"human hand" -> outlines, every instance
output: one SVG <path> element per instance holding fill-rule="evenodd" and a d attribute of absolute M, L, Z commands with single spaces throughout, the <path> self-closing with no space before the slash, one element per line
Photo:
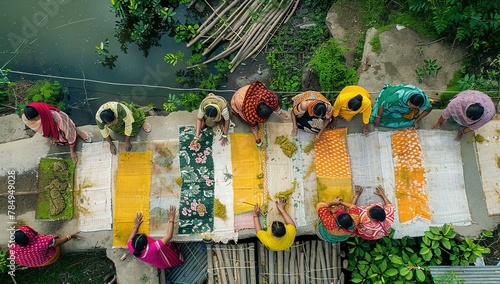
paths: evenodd
<path fill-rule="evenodd" d="M 287 112 L 286 112 L 282 110 L 280 114 L 279 114 L 281 118 L 286 119 L 288 119 L 288 115 Z"/>
<path fill-rule="evenodd" d="M 333 200 L 333 204 L 336 205 L 340 205 L 343 200 L 341 197 L 337 197 Z"/>
<path fill-rule="evenodd" d="M 368 128 L 366 124 L 364 124 L 363 127 L 363 135 L 366 136 L 368 135 Z"/>
<path fill-rule="evenodd" d="M 377 127 L 380 125 L 381 118 L 380 117 L 376 117 L 374 121 L 374 126 Z"/>
<path fill-rule="evenodd" d="M 454 137 L 454 141 L 460 141 L 460 140 L 462 137 L 464 133 L 463 134 L 463 130 L 462 130 L 458 131 L 458 132 L 455 138 Z"/>
<path fill-rule="evenodd" d="M 379 185 L 376 187 L 376 191 L 373 193 L 382 197 L 386 196 L 385 195 L 385 192 L 383 188 L 381 188 L 383 187 Z"/>
<path fill-rule="evenodd" d="M 125 149 L 126 151 L 130 151 L 132 147 L 131 142 L 129 141 L 125 141 Z"/>
<path fill-rule="evenodd" d="M 176 211 L 176 207 L 172 205 L 171 205 L 169 209 L 168 213 L 170 220 L 170 221 L 174 221 L 175 219 Z"/>
<path fill-rule="evenodd" d="M 280 212 L 285 211 L 286 200 L 283 198 L 278 198 L 280 199 L 276 200 L 276 204 L 277 208 Z"/>
<path fill-rule="evenodd" d="M 135 217 L 134 220 L 134 226 L 138 228 L 143 221 L 143 216 L 142 212 L 137 212 Z"/>
<path fill-rule="evenodd" d="M 228 138 L 222 138 L 220 141 L 220 145 L 223 146 L 225 146 L 229 144 Z"/>
<path fill-rule="evenodd" d="M 75 151 L 70 151 L 70 154 L 74 164 L 76 164 L 78 161 L 78 157 Z"/>
<path fill-rule="evenodd" d="M 254 206 L 254 216 L 259 216 L 260 212 L 260 209 L 258 204 L 257 202 Z"/>
<path fill-rule="evenodd" d="M 360 195 L 362 194 L 363 190 L 363 188 L 361 186 L 357 185 L 355 185 L 355 195 L 359 196 Z"/>
<path fill-rule="evenodd" d="M 431 129 L 436 130 L 437 129 L 441 129 L 441 123 L 439 123 L 439 121 L 435 123 L 431 128 Z"/>
<path fill-rule="evenodd" d="M 116 146 L 115 147 L 114 143 L 110 143 L 110 152 L 114 155 L 116 155 L 117 151 Z"/>
<path fill-rule="evenodd" d="M 198 138 L 194 138 L 191 142 L 189 147 L 191 148 L 195 147 L 198 142 Z"/>
<path fill-rule="evenodd" d="M 292 134 L 293 136 L 297 135 L 298 128 L 295 126 L 293 126 L 292 130 Z"/>
<path fill-rule="evenodd" d="M 76 232 L 70 234 L 71 238 L 82 239 L 86 238 L 78 233 L 80 233 L 80 231 Z"/>
<path fill-rule="evenodd" d="M 414 130 L 418 130 L 419 128 L 418 120 L 417 122 L 416 120 L 412 128 Z"/>

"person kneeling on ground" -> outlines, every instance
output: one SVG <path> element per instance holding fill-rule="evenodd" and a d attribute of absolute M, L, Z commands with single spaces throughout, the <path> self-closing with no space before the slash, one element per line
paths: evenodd
<path fill-rule="evenodd" d="M 276 201 L 276 206 L 279 211 L 284 218 L 285 224 L 279 221 L 273 221 L 266 231 L 262 230 L 259 218 L 260 211 L 258 203 L 254 207 L 254 212 L 253 217 L 256 234 L 261 243 L 271 250 L 276 251 L 289 250 L 294 241 L 296 234 L 296 226 L 293 220 L 288 214 L 285 209 L 286 201 L 282 198 Z"/>
<path fill-rule="evenodd" d="M 213 93 L 209 93 L 206 98 L 202 101 L 198 110 L 196 125 L 196 133 L 191 145 L 197 143 L 201 131 L 206 127 L 213 127 L 216 123 L 220 123 L 221 132 L 222 132 L 221 136 L 222 138 L 220 144 L 223 146 L 228 145 L 228 133 L 230 125 L 230 113 L 228 107 L 227 101 L 223 97 L 214 95 Z"/>
<path fill-rule="evenodd" d="M 288 115 L 278 106 L 278 99 L 275 93 L 265 87 L 263 83 L 259 81 L 256 81 L 251 84 L 242 87 L 236 91 L 231 100 L 231 105 L 232 111 L 244 121 L 250 125 L 256 142 L 257 148 L 261 146 L 262 142 L 258 135 L 258 123 L 265 123 L 274 111 L 284 119 L 288 119 Z"/>
<path fill-rule="evenodd" d="M 93 142 L 91 136 L 87 133 L 82 132 L 78 130 L 73 122 L 66 113 L 51 105 L 41 102 L 32 102 L 25 107 L 21 117 L 24 123 L 34 131 L 43 135 L 43 137 L 49 138 L 52 144 L 57 145 L 69 145 L 71 157 L 74 163 L 77 163 L 78 159 L 75 149 L 77 136 L 80 136 L 85 142 L 89 143 Z"/>
<path fill-rule="evenodd" d="M 308 132 L 316 133 L 316 139 L 319 139 L 326 127 L 330 122 L 333 111 L 333 107 L 326 97 L 324 97 L 321 93 L 313 91 L 307 91 L 293 97 L 292 121 L 293 123 L 292 134 L 297 135 L 297 129 L 302 129 Z"/>
<path fill-rule="evenodd" d="M 130 151 L 131 149 L 130 137 L 137 135 L 141 127 L 148 133 L 151 132 L 151 125 L 146 122 L 146 117 L 144 111 L 141 110 L 132 106 L 129 107 L 121 103 L 115 102 L 107 102 L 100 107 L 96 113 L 95 119 L 97 125 L 100 130 L 103 137 L 109 144 L 111 153 L 115 155 L 117 151 L 115 146 L 110 136 L 110 130 L 111 130 L 121 135 L 125 135 L 125 147 L 126 151 Z"/>
<path fill-rule="evenodd" d="M 344 241 L 355 234 L 359 221 L 358 208 L 353 204 L 343 202 L 341 198 L 339 196 L 331 202 L 319 202 L 316 207 L 317 212 L 320 220 L 318 224 L 316 233 L 320 239 L 333 243 Z M 346 208 L 349 211 L 345 211 Z"/>
<path fill-rule="evenodd" d="M 367 240 L 376 240 L 389 235 L 392 229 L 391 226 L 394 221 L 394 215 L 395 207 L 386 197 L 384 190 L 381 186 L 377 186 L 375 194 L 378 195 L 383 199 L 384 205 L 378 203 L 365 206 L 358 206 L 360 219 L 356 234 L 360 237 Z M 355 186 L 355 195 L 353 199 L 353 204 L 356 205 L 357 201 L 363 190 L 361 186 Z"/>
<path fill-rule="evenodd" d="M 165 236 L 159 240 L 156 240 L 142 233 L 138 234 L 139 227 L 143 220 L 143 213 L 136 213 L 134 220 L 134 226 L 128 240 L 127 246 L 130 252 L 138 259 L 154 266 L 160 269 L 166 269 L 182 265 L 184 263 L 184 259 L 175 243 L 170 242 L 173 236 L 175 216 L 176 214 L 176 208 L 171 205 L 168 213 L 169 217 L 169 222 L 167 232 Z"/>
<path fill-rule="evenodd" d="M 464 134 L 478 129 L 494 118 L 496 111 L 495 106 L 491 98 L 487 95 L 479 91 L 467 90 L 459 93 L 451 99 L 444 111 L 432 128 L 433 129 L 440 129 L 442 124 L 446 119 L 452 126 L 465 127 L 458 131 L 457 135 L 454 140 L 459 141 Z"/>
<path fill-rule="evenodd" d="M 334 103 L 333 108 L 333 119 L 331 123 L 332 129 L 336 129 L 336 121 L 338 116 L 347 121 L 350 121 L 353 117 L 359 113 L 363 114 L 362 115 L 363 127 L 363 134 L 367 135 L 368 131 L 367 125 L 369 124 L 370 115 L 372 110 L 371 106 L 372 106 L 369 92 L 365 89 L 359 86 L 347 86 L 341 90 Z"/>
<path fill-rule="evenodd" d="M 70 234 L 64 237 L 60 237 L 55 235 L 41 235 L 30 227 L 25 225 L 18 228 L 14 234 L 14 241 L 9 249 L 9 253 L 12 259 L 14 259 L 17 264 L 28 267 L 36 267 L 47 266 L 54 263 L 59 258 L 60 252 L 60 246 L 73 238 L 80 238 L 81 236 L 77 233 Z"/>

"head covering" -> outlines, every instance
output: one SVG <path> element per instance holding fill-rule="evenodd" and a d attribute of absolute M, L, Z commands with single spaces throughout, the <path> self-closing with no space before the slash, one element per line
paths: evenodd
<path fill-rule="evenodd" d="M 9 249 L 9 252 L 12 258 L 14 258 L 16 262 L 21 265 L 31 267 L 38 267 L 44 264 L 53 257 L 56 253 L 56 248 L 51 245 L 53 245 L 53 241 L 56 236 L 52 235 L 44 235 L 40 234 L 28 226 L 22 226 L 17 229 L 21 231 L 28 237 L 29 241 L 27 246 L 19 246 L 14 242 Z"/>
<path fill-rule="evenodd" d="M 42 131 L 43 129 L 42 135 L 47 138 L 51 137 L 59 141 L 59 130 L 58 126 L 55 122 L 50 112 L 52 110 L 57 112 L 61 111 L 59 109 L 51 105 L 41 102 L 33 102 L 27 105 L 28 106 L 33 107 L 39 114 L 42 126 Z"/>
<path fill-rule="evenodd" d="M 211 127 L 215 125 L 215 123 L 219 122 L 221 119 L 221 111 L 218 105 L 216 104 L 208 104 L 205 108 L 205 124 L 209 127 Z M 215 116 L 211 116 L 214 114 L 212 113 L 208 113 L 207 110 L 209 110 L 212 112 L 216 112 Z"/>

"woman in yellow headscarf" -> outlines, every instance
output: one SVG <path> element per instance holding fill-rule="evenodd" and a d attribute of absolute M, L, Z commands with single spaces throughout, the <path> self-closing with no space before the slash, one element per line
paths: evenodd
<path fill-rule="evenodd" d="M 370 98 L 370 95 L 367 90 L 359 86 L 347 86 L 340 92 L 337 98 L 334 103 L 333 110 L 333 115 L 332 128 L 336 128 L 336 120 L 339 115 L 342 118 L 347 121 L 350 121 L 353 117 L 359 113 L 363 114 L 362 115 L 363 123 L 363 132 L 365 135 L 368 131 L 367 126 L 369 122 L 370 116 L 372 110 L 372 106 Z"/>

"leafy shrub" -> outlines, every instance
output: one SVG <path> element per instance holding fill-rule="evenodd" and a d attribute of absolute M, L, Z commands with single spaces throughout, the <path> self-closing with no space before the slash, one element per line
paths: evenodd
<path fill-rule="evenodd" d="M 64 98 L 68 93 L 68 88 L 64 87 L 57 81 L 52 82 L 48 80 L 38 80 L 33 87 L 27 89 L 27 95 L 25 101 L 18 104 L 17 109 L 18 114 L 20 114 L 26 105 L 31 102 L 44 102 L 52 105 L 62 110 L 66 109 L 64 102 Z"/>
<path fill-rule="evenodd" d="M 319 48 L 315 50 L 315 53 L 309 64 L 318 73 L 321 89 L 323 91 L 335 91 L 340 90 L 346 86 L 356 84 L 358 80 L 357 74 L 355 69 L 346 67 L 344 63 L 345 59 L 342 48 L 341 48 L 335 43 L 334 39 L 330 39 Z"/>

